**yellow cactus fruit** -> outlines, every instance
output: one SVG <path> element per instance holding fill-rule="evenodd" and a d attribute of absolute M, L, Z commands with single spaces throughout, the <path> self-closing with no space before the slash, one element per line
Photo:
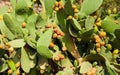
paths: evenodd
<path fill-rule="evenodd" d="M 118 48 L 117 50 L 116 48 L 113 52 L 113 54 L 118 54 L 119 52 Z"/>
<path fill-rule="evenodd" d="M 77 7 L 77 6 L 73 4 L 72 7 L 74 9 L 78 8 Z"/>
<path fill-rule="evenodd" d="M 113 8 L 113 13 L 116 14 L 117 12 L 117 8 Z"/>
<path fill-rule="evenodd" d="M 17 68 L 20 67 L 20 62 L 17 62 L 15 65 Z"/>
<path fill-rule="evenodd" d="M 97 19 L 98 22 L 102 20 L 101 19 L 99 16 Z"/>
<path fill-rule="evenodd" d="M 3 20 L 3 16 L 1 14 L 0 17 L 0 21 Z"/>
<path fill-rule="evenodd" d="M 72 16 L 68 16 L 67 19 L 67 20 L 71 20 L 73 17 Z"/>
<path fill-rule="evenodd" d="M 102 49 L 98 48 L 96 50 L 99 54 L 101 50 Z"/>
<path fill-rule="evenodd" d="M 12 74 L 13 72 L 13 70 L 11 69 L 8 70 L 8 75 Z"/>
<path fill-rule="evenodd" d="M 56 11 L 59 11 L 59 8 L 57 7 L 56 6 L 54 10 Z"/>
<path fill-rule="evenodd" d="M 79 11 L 76 7 L 74 10 L 74 13 L 78 13 Z"/>
<path fill-rule="evenodd" d="M 101 26 L 101 21 L 95 23 L 97 27 L 98 26 Z"/>

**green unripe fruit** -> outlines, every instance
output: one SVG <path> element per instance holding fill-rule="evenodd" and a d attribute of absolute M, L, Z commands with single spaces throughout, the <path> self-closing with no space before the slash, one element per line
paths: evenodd
<path fill-rule="evenodd" d="M 97 66 L 98 63 L 95 61 L 93 64 L 93 66 Z"/>
<path fill-rule="evenodd" d="M 106 44 L 107 49 L 110 50 L 112 49 L 112 45 L 110 44 Z"/>
<path fill-rule="evenodd" d="M 91 54 L 96 54 L 96 51 L 95 50 L 91 50 L 90 53 Z"/>
<path fill-rule="evenodd" d="M 109 16 L 111 14 L 111 10 L 109 8 L 107 12 L 108 14 Z"/>
<path fill-rule="evenodd" d="M 78 63 L 76 59 L 74 62 L 74 66 L 77 67 L 78 65 Z"/>
<path fill-rule="evenodd" d="M 96 26 L 95 25 L 94 30 L 95 33 L 98 32 L 98 27 Z"/>

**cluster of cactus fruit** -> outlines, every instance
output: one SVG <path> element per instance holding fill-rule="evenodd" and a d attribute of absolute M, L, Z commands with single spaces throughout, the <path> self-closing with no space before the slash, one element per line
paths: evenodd
<path fill-rule="evenodd" d="M 59 75 L 119 75 L 120 73 L 120 37 L 120 13 L 115 6 L 112 10 L 108 8 L 108 10 L 103 10 L 105 5 L 104 0 L 84 0 L 80 3 L 76 0 L 10 0 L 12 7 L 10 10 L 7 6 L 2 6 L 4 7 L 0 9 L 0 74 L 3 75 Z M 39 5 L 43 7 L 40 9 Z"/>

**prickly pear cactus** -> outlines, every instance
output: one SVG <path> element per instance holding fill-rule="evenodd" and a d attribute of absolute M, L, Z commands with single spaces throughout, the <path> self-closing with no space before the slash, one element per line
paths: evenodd
<path fill-rule="evenodd" d="M 120 36 L 120 13 L 118 8 L 117 10 L 118 3 L 114 0 L 10 0 L 11 6 L 12 4 L 12 9 L 4 5 L 0 10 L 0 74 L 3 75 L 58 75 L 119 75 L 120 73 Z M 111 4 L 112 8 L 106 6 L 110 3 L 114 3 Z"/>

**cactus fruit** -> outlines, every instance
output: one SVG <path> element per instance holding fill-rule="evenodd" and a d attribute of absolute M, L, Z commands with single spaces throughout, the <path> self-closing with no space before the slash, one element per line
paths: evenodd
<path fill-rule="evenodd" d="M 102 75 L 100 74 L 109 75 L 118 75 L 120 71 L 119 70 L 120 64 L 119 66 L 120 40 L 120 16 L 118 4 L 117 4 L 111 0 L 107 1 L 108 0 L 79 0 L 65 0 L 10 0 L 11 5 L 0 7 L 0 63 L 0 75 L 19 75 L 23 74 L 32 75 L 84 75 Z M 112 11 L 111 8 L 109 8 L 112 7 Z M 111 3 L 113 4 L 108 4 Z"/>

